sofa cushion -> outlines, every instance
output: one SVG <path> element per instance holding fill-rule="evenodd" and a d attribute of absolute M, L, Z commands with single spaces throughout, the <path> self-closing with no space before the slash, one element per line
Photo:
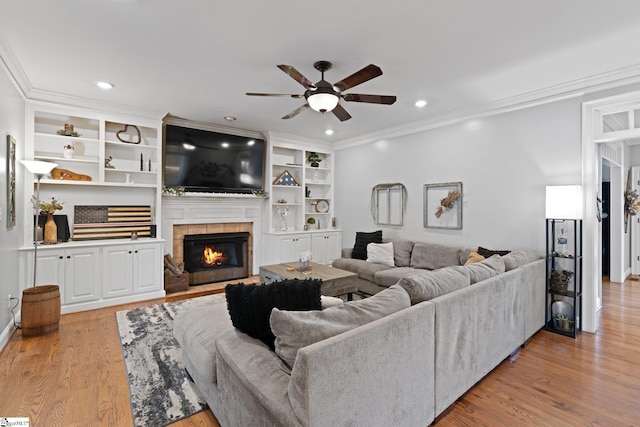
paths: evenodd
<path fill-rule="evenodd" d="M 275 338 L 270 328 L 269 319 L 271 311 L 274 307 L 287 310 L 321 310 L 321 292 L 322 280 L 316 279 L 299 280 L 295 279 L 290 279 L 263 285 L 250 284 L 246 285 L 242 283 L 230 284 L 225 287 L 229 314 L 234 327 L 252 337 L 260 340 L 273 350 Z"/>
<path fill-rule="evenodd" d="M 464 266 L 465 269 L 469 272 L 471 285 L 498 275 L 505 272 L 505 264 L 502 258 L 498 255 L 494 255 L 481 261 Z"/>
<path fill-rule="evenodd" d="M 514 251 L 502 257 L 504 262 L 506 271 L 510 271 L 523 265 L 541 258 L 541 254 L 537 251 L 533 250 L 521 250 L 519 251 Z"/>
<path fill-rule="evenodd" d="M 413 241 L 397 239 L 398 240 L 390 240 L 393 244 L 394 254 L 394 262 L 396 266 L 401 267 L 406 267 L 410 266 L 412 252 L 414 245 Z"/>
<path fill-rule="evenodd" d="M 217 383 L 215 345 L 216 339 L 223 333 L 234 328 L 228 313 L 226 299 L 224 294 L 213 296 L 211 305 L 191 309 L 179 312 L 175 317 L 173 324 L 173 333 L 183 352 L 188 355 L 193 367 L 197 370 L 198 376 L 204 378 L 213 383 Z"/>
<path fill-rule="evenodd" d="M 394 254 L 393 245 L 392 241 L 387 243 L 369 243 L 367 246 L 367 262 L 376 263 L 393 267 L 395 266 L 394 261 Z"/>
<path fill-rule="evenodd" d="M 423 271 L 422 269 L 417 269 L 410 267 L 398 267 L 379 271 L 374 274 L 374 283 L 380 286 L 389 287 L 397 283 L 399 280 L 408 275 L 417 273 Z"/>
<path fill-rule="evenodd" d="M 413 247 L 410 265 L 411 267 L 432 270 L 450 266 L 456 266 L 463 265 L 466 261 L 469 255 L 470 250 L 466 248 L 455 247 L 446 245 L 420 242 L 416 242 Z"/>
<path fill-rule="evenodd" d="M 353 250 L 351 254 L 352 258 L 366 260 L 367 258 L 367 245 L 370 243 L 382 243 L 382 229 L 374 232 L 356 232 L 356 237 L 354 246 Z"/>
<path fill-rule="evenodd" d="M 422 271 L 402 278 L 397 284 L 406 290 L 410 297 L 412 305 L 429 300 L 441 295 L 452 292 L 470 285 L 470 277 L 466 267 L 458 266 L 460 267 L 447 267 L 432 271 Z"/>
<path fill-rule="evenodd" d="M 489 249 L 482 247 L 478 247 L 477 251 L 478 253 L 486 258 L 488 258 L 496 254 L 502 256 L 506 255 L 511 252 L 508 250 L 495 250 Z"/>
<path fill-rule="evenodd" d="M 382 270 L 392 269 L 395 267 L 390 267 L 385 265 L 366 262 L 365 260 L 356 259 L 338 258 L 332 263 L 333 267 L 353 272 L 357 274 L 359 278 L 373 282 L 375 273 Z"/>
<path fill-rule="evenodd" d="M 275 344 L 275 351 L 289 368 L 293 366 L 298 349 L 342 333 L 409 307 L 410 301 L 406 291 L 398 286 L 392 286 L 369 298 L 355 301 L 347 302 L 340 306 L 332 307 L 322 311 L 293 312 L 274 308 L 270 317 L 271 329 L 276 337 Z"/>

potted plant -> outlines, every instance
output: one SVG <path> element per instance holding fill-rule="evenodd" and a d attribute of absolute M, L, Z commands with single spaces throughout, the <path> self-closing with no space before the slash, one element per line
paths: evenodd
<path fill-rule="evenodd" d="M 323 160 L 322 159 L 316 152 L 309 152 L 307 159 L 310 164 L 311 167 L 319 167 L 319 163 Z"/>

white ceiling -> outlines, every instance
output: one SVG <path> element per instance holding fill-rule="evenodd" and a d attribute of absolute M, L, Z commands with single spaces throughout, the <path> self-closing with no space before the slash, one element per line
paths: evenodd
<path fill-rule="evenodd" d="M 406 0 L 402 1 L 362 0 L 273 0 L 269 1 L 161 0 L 48 0 L 0 1 L 0 52 L 29 99 L 54 99 L 61 95 L 70 102 L 98 102 L 134 107 L 161 118 L 166 112 L 181 118 L 227 126 L 224 115 L 238 117 L 230 126 L 254 131 L 274 131 L 329 141 L 343 141 L 435 120 L 455 112 L 468 111 L 524 98 L 565 90 L 640 73 L 640 1 L 634 0 Z M 304 99 L 249 97 L 244 92 L 303 93 L 304 88 L 277 68 L 278 64 L 292 65 L 313 82 L 321 78 L 312 63 L 328 59 L 334 66 L 324 77 L 333 83 L 372 63 L 381 67 L 384 75 L 344 92 L 395 95 L 399 98 L 393 106 L 375 105 L 340 101 L 353 118 L 341 123 L 332 115 L 307 110 L 289 121 L 280 118 L 304 103 Z M 98 89 L 93 82 L 97 80 L 108 80 L 117 86 L 109 92 Z M 413 104 L 419 97 L 429 100 L 429 106 L 418 110 Z M 336 131 L 330 138 L 323 133 L 328 127 Z"/>

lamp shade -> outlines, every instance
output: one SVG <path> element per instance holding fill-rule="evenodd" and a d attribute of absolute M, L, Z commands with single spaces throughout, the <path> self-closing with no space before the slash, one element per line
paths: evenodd
<path fill-rule="evenodd" d="M 58 166 L 58 164 L 49 162 L 32 160 L 19 160 L 26 168 L 30 172 L 37 175 L 42 175 L 50 173 L 54 168 Z"/>
<path fill-rule="evenodd" d="M 314 110 L 320 112 L 324 112 L 331 111 L 337 106 L 339 99 L 335 94 L 331 93 L 317 93 L 309 96 L 307 99 L 309 106 Z"/>
<path fill-rule="evenodd" d="M 546 218 L 553 219 L 581 219 L 583 203 L 582 196 L 582 187 L 579 185 L 566 185 L 562 186 L 546 186 Z"/>

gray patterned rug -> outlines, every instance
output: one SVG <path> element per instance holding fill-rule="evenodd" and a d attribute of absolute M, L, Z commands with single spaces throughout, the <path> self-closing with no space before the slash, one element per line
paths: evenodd
<path fill-rule="evenodd" d="M 224 293 L 208 296 L 167 303 L 159 304 L 117 312 L 116 315 L 124 359 L 128 376 L 134 425 L 141 427 L 162 427 L 192 415 L 208 408 L 206 403 L 184 369 L 180 348 L 172 333 L 174 316 L 182 310 L 214 303 L 215 299 L 224 298 Z"/>

